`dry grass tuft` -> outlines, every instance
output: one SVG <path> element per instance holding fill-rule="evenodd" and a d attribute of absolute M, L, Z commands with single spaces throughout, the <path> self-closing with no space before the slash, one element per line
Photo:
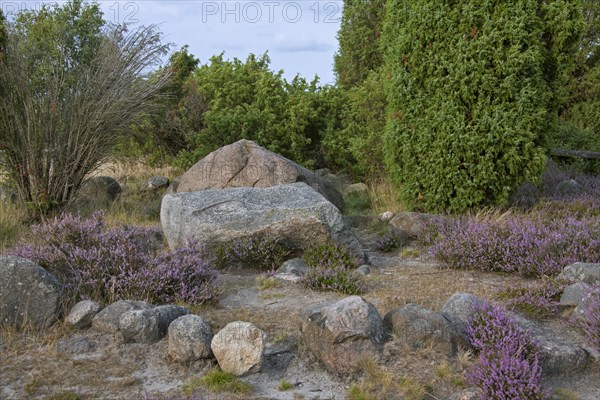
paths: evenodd
<path fill-rule="evenodd" d="M 389 180 L 381 179 L 376 179 L 368 183 L 372 209 L 377 215 L 386 211 L 390 211 L 394 213 L 400 212 L 406 210 L 406 206 L 400 199 L 399 191 Z"/>
<path fill-rule="evenodd" d="M 12 246 L 29 230 L 26 223 L 28 216 L 27 211 L 24 207 L 4 201 L 0 199 L 0 252 Z"/>

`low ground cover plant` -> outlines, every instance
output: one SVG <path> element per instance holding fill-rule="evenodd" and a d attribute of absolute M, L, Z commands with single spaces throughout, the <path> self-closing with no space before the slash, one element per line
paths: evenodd
<path fill-rule="evenodd" d="M 317 290 L 331 291 L 335 291 L 351 295 L 359 294 L 365 289 L 362 280 L 354 271 L 360 265 L 343 247 L 331 242 L 323 245 L 319 245 L 306 250 L 304 253 L 303 258 L 309 268 L 309 270 L 304 279 L 304 285 L 309 288 Z"/>
<path fill-rule="evenodd" d="M 582 305 L 583 313 L 580 319 L 575 322 L 583 331 L 586 338 L 589 344 L 596 352 L 600 352 L 600 285 L 595 285 L 585 293 L 585 295 L 582 301 Z"/>
<path fill-rule="evenodd" d="M 483 398 L 490 400 L 529 399 L 545 399 L 549 397 L 541 385 L 542 375 L 539 351 L 538 347 L 528 332 L 519 327 L 514 319 L 509 317 L 502 308 L 488 303 L 480 305 L 474 305 L 471 315 L 468 320 L 467 335 L 473 346 L 479 353 L 479 359 L 467 373 L 466 378 L 467 382 L 480 388 L 483 392 Z"/>
<path fill-rule="evenodd" d="M 262 270 L 272 271 L 278 268 L 285 259 L 291 254 L 291 250 L 281 242 L 281 240 L 270 234 L 263 234 L 254 236 L 247 236 L 236 239 L 229 245 L 221 249 L 220 248 L 221 258 L 220 264 L 224 266 L 238 264 Z"/>
<path fill-rule="evenodd" d="M 554 316 L 558 312 L 559 308 L 560 299 L 565 287 L 567 286 L 567 282 L 547 277 L 543 277 L 542 279 L 529 282 L 525 284 L 514 287 L 508 287 L 497 292 L 497 297 L 504 302 L 507 307 L 523 312 L 531 316 L 544 318 Z"/>
<path fill-rule="evenodd" d="M 65 287 L 68 293 L 74 300 L 89 299 L 106 302 L 122 299 L 138 299 L 157 303 L 180 302 L 196 304 L 209 300 L 216 295 L 214 282 L 217 274 L 213 267 L 214 258 L 200 243 L 191 243 L 187 246 L 171 252 L 166 251 L 160 230 L 152 227 L 136 227 L 125 225 L 110 227 L 105 224 L 103 213 L 97 212 L 87 219 L 76 215 L 64 214 L 45 223 L 33 226 L 31 239 L 5 251 L 9 254 L 29 259 L 36 262 L 55 276 Z"/>

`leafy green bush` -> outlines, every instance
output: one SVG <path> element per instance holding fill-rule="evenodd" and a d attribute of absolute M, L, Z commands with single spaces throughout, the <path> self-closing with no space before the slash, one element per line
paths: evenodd
<path fill-rule="evenodd" d="M 187 150 L 180 153 L 177 159 L 178 166 L 186 168 L 215 149 L 242 139 L 252 140 L 269 149 L 308 167 L 317 166 L 322 158 L 320 146 L 323 132 L 336 129 L 337 112 L 338 107 L 330 88 L 320 88 L 317 78 L 310 82 L 298 76 L 289 82 L 282 77 L 283 71 L 275 72 L 269 69 L 270 60 L 266 54 L 257 57 L 251 53 L 244 62 L 236 58 L 232 61 L 225 60 L 222 54 L 211 58 L 210 62 L 197 68 L 192 79 L 196 85 L 195 92 L 201 95 L 207 107 L 202 117 L 203 124 L 197 130 L 186 132 Z"/>
<path fill-rule="evenodd" d="M 386 159 L 391 175 L 401 187 L 403 199 L 415 209 L 460 212 L 476 205 L 505 203 L 513 190 L 524 180 L 537 181 L 544 165 L 544 135 L 553 128 L 556 118 L 558 91 L 579 36 L 576 5 L 565 2 L 544 2 L 529 0 L 517 4 L 482 2 L 471 0 L 452 1 L 390 0 L 387 5 L 383 42 L 385 50 L 385 69 L 389 104 L 385 146 Z"/>

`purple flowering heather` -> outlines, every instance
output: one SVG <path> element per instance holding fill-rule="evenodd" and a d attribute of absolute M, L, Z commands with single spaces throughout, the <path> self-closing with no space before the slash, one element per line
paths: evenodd
<path fill-rule="evenodd" d="M 561 295 L 567 283 L 548 278 L 543 278 L 542 280 L 536 281 L 520 286 L 503 289 L 497 293 L 498 298 L 504 301 L 507 306 L 535 317 L 549 317 L 554 315 L 558 312 Z"/>
<path fill-rule="evenodd" d="M 548 395 L 541 386 L 542 373 L 540 364 L 538 347 L 529 334 L 517 325 L 516 321 L 506 315 L 503 309 L 487 303 L 478 306 L 474 305 L 471 315 L 468 320 L 467 335 L 472 344 L 479 353 L 478 362 L 467 372 L 466 380 L 483 390 L 483 400 L 526 400 L 547 399 Z"/>
<path fill-rule="evenodd" d="M 66 214 L 46 223 L 32 227 L 33 244 L 21 244 L 6 253 L 30 259 L 36 262 L 53 274 L 62 282 L 75 299 L 91 299 L 108 302 L 120 299 L 142 299 L 159 303 L 181 301 L 191 303 L 199 303 L 213 297 L 215 292 L 213 284 L 217 274 L 212 267 L 214 261 L 201 246 L 194 244 L 171 253 L 161 253 L 164 246 L 160 229 L 152 227 L 134 227 L 125 225 L 109 228 L 105 226 L 102 213 L 96 213 L 86 220 L 78 216 Z"/>
<path fill-rule="evenodd" d="M 290 253 L 289 249 L 281 243 L 280 239 L 268 234 L 242 237 L 234 240 L 232 244 L 225 249 L 225 260 L 230 263 L 241 263 L 250 267 L 265 270 L 273 270 L 279 267 L 281 264 Z"/>
<path fill-rule="evenodd" d="M 596 352 L 600 352 L 600 285 L 596 285 L 586 292 L 581 305 L 583 309 L 583 316 L 576 322 L 581 327 L 588 342 Z"/>
<path fill-rule="evenodd" d="M 554 218 L 541 212 L 522 215 L 509 215 L 498 221 L 475 218 L 470 216 L 456 218 L 437 223 L 438 233 L 433 245 L 429 248 L 429 252 L 452 268 L 477 269 L 489 271 L 516 272 L 526 276 L 551 276 L 560 273 L 565 266 L 578 261 L 585 262 L 600 262 L 600 217 L 588 214 L 583 216 L 566 211 L 561 215 Z"/>

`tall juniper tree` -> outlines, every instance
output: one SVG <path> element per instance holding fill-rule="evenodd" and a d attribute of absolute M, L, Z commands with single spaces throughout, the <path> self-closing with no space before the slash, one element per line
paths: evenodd
<path fill-rule="evenodd" d="M 334 66 L 338 81 L 341 86 L 347 88 L 360 84 L 368 76 L 369 72 L 377 69 L 382 63 L 382 55 L 378 45 L 381 34 L 386 0 L 344 0 L 344 6 L 340 29 L 338 33 L 339 49 L 334 60 Z"/>
<path fill-rule="evenodd" d="M 515 188 L 525 180 L 536 180 L 544 166 L 544 136 L 555 127 L 557 108 L 557 88 L 562 84 L 563 70 L 575 51 L 580 34 L 576 1 L 552 1 L 528 0 L 517 2 L 466 0 L 388 0 L 383 40 L 384 46 L 389 107 L 385 141 L 386 161 L 392 176 L 400 186 L 405 201 L 415 209 L 459 212 L 474 206 L 504 203 Z"/>

